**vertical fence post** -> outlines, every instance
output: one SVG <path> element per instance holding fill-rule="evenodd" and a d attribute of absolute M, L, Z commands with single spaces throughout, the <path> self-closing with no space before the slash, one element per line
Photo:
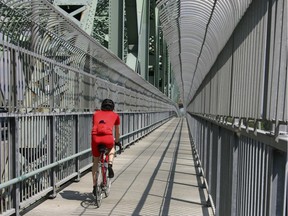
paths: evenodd
<path fill-rule="evenodd" d="M 120 114 L 120 120 L 121 118 L 120 127 L 120 138 L 125 132 L 125 116 L 124 118 L 125 114 L 121 113 L 123 114 Z M 123 146 L 123 151 L 125 148 L 125 144 L 124 139 L 120 139 L 122 140 L 118 140 L 120 141 L 122 146 Z"/>
<path fill-rule="evenodd" d="M 232 216 L 236 216 L 240 213 L 237 213 L 237 194 L 238 176 L 238 156 L 239 148 L 238 150 L 239 144 L 239 137 L 235 134 L 233 138 L 233 145 L 232 150 L 233 148 L 232 159 L 232 173 L 231 196 L 231 211 L 230 215 Z"/>
<path fill-rule="evenodd" d="M 214 145 L 213 138 L 213 126 L 210 122 L 209 126 L 210 130 L 209 131 L 209 141 L 208 139 L 209 145 L 209 166 L 208 164 L 209 170 L 205 170 L 206 174 L 206 178 L 208 179 L 208 183 L 207 183 L 209 186 L 209 194 L 213 193 L 212 192 L 212 188 L 213 184 L 212 185 L 213 165 L 213 146 L 214 148 L 213 143 Z"/>
<path fill-rule="evenodd" d="M 144 113 L 141 113 L 141 128 L 144 128 L 145 127 L 144 120 L 145 122 L 145 118 Z M 145 134 L 144 130 L 141 130 L 141 137 Z"/>
<path fill-rule="evenodd" d="M 75 117 L 75 137 L 74 135 L 75 143 L 75 153 L 78 153 L 79 151 L 80 140 L 79 139 L 80 135 L 79 137 L 80 130 L 79 123 L 79 115 L 78 113 Z M 80 181 L 80 161 L 78 156 L 76 159 L 75 157 L 75 169 L 77 170 L 75 170 L 78 174 L 75 180 L 76 181 Z"/>
<path fill-rule="evenodd" d="M 217 148 L 217 169 L 216 192 L 216 215 L 218 216 L 222 215 L 220 214 L 221 204 L 220 196 L 221 192 L 221 184 L 220 186 L 221 180 L 221 155 L 222 147 L 221 132 L 221 128 L 218 127 L 217 134 L 217 143 L 218 141 Z"/>
<path fill-rule="evenodd" d="M 128 131 L 132 131 L 131 128 L 131 114 L 129 113 L 127 113 L 128 117 L 128 123 L 127 121 Z M 128 144 L 130 144 L 131 136 L 130 134 L 128 137 Z"/>
<path fill-rule="evenodd" d="M 288 198 L 287 200 L 288 196 L 288 149 L 286 153 L 286 158 L 285 173 L 284 189 L 284 199 L 283 201 L 284 205 L 284 209 L 283 216 L 288 214 L 287 209 L 288 211 Z"/>
<path fill-rule="evenodd" d="M 271 189 L 270 208 L 270 215 L 284 215 L 284 205 L 285 207 L 284 201 L 283 203 L 285 191 L 283 191 L 285 184 L 284 179 L 285 181 L 285 168 L 286 156 L 284 152 L 281 152 L 277 150 L 273 150 L 272 153 L 272 157 L 273 163 L 272 167 L 271 184 L 270 191 Z"/>
<path fill-rule="evenodd" d="M 56 116 L 54 115 L 52 115 L 50 121 L 50 135 L 51 139 L 50 148 L 50 158 L 51 164 L 55 162 L 56 160 Z M 54 198 L 55 198 L 57 194 L 56 187 L 56 173 L 55 171 L 56 167 L 53 167 L 50 171 L 51 185 L 53 189 L 52 192 L 51 197 Z"/>
<path fill-rule="evenodd" d="M 135 113 L 132 113 L 132 131 L 135 131 L 135 127 L 136 123 L 135 118 Z M 132 135 L 132 139 L 134 142 L 136 135 L 134 132 Z"/>
<path fill-rule="evenodd" d="M 138 115 L 138 126 L 137 130 L 141 129 L 142 124 L 142 114 L 140 113 L 136 114 Z M 138 139 L 141 138 L 142 132 L 142 130 L 140 130 L 138 133 Z"/>
<path fill-rule="evenodd" d="M 10 124 L 11 124 L 10 128 L 10 132 L 12 143 L 14 143 L 12 150 L 13 157 L 14 159 L 12 160 L 14 173 L 13 172 L 14 178 L 20 176 L 19 157 L 19 118 L 17 117 L 13 117 L 15 118 L 10 119 Z M 18 216 L 20 212 L 20 184 L 22 183 L 16 183 L 15 185 L 14 183 L 13 194 L 13 200 L 15 211 L 15 215 Z"/>

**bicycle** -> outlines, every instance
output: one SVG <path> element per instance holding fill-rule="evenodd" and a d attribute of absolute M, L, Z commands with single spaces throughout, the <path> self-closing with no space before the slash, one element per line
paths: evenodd
<path fill-rule="evenodd" d="M 103 193 L 105 194 L 105 198 L 109 196 L 111 188 L 111 184 L 112 182 L 108 175 L 108 161 L 109 159 L 108 150 L 104 144 L 101 144 L 98 146 L 100 154 L 98 167 L 97 172 L 96 192 L 96 198 L 95 196 L 96 204 L 98 207 L 98 209 L 101 205 L 103 197 Z"/>

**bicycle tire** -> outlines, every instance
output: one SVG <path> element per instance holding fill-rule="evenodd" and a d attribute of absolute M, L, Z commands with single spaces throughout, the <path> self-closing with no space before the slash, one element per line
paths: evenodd
<path fill-rule="evenodd" d="M 102 174 L 102 170 L 101 163 L 98 167 L 97 174 L 96 192 L 96 194 L 95 201 L 98 208 L 101 206 L 103 196 L 102 192 L 103 178 Z"/>

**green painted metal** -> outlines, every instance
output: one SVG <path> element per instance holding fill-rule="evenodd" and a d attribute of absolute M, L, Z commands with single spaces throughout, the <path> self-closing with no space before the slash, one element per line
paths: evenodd
<path fill-rule="evenodd" d="M 99 0 L 87 0 L 83 1 L 75 0 L 54 0 L 53 4 L 57 7 L 58 10 L 66 16 L 70 18 L 73 22 L 77 23 L 79 27 L 81 27 L 84 31 L 90 35 L 92 35 L 91 34 L 93 30 L 93 23 L 97 5 L 98 1 Z"/>
<path fill-rule="evenodd" d="M 149 43 L 149 24 L 150 20 L 149 16 L 150 8 L 150 1 L 142 0 L 137 0 L 137 8 L 139 20 L 138 23 L 139 27 L 139 31 L 138 33 L 139 37 L 139 41 L 138 58 L 139 66 L 138 66 L 140 71 L 138 73 L 141 77 L 145 78 L 148 71 L 148 65 L 149 59 L 148 61 Z"/>
<path fill-rule="evenodd" d="M 162 35 L 161 40 L 161 70 L 161 74 L 163 74 L 163 92 L 167 97 L 168 95 L 169 81 L 169 75 L 170 71 L 168 71 L 167 63 L 168 63 L 167 49 L 165 41 Z"/>
<path fill-rule="evenodd" d="M 121 59 L 123 60 L 124 58 L 124 4 L 123 0 L 117 0 L 119 1 L 111 0 L 109 2 L 109 38 L 108 49 L 110 50 Z"/>
<path fill-rule="evenodd" d="M 137 15 L 137 13 L 136 0 L 127 0 L 125 1 L 126 21 L 126 25 L 127 45 L 127 52 L 126 63 L 132 70 L 137 71 L 138 53 L 139 40 L 138 35 L 138 22 L 137 22 L 139 18 Z"/>
<path fill-rule="evenodd" d="M 95 15 L 94 18 L 93 27 L 93 31 L 91 35 L 94 38 L 103 46 L 107 48 L 108 48 L 109 34 L 109 19 L 110 21 L 109 14 L 109 1 L 105 0 L 98 0 L 98 2 Z"/>
<path fill-rule="evenodd" d="M 154 29 L 155 34 L 154 37 L 155 48 L 154 55 L 155 60 L 154 69 L 154 75 L 155 85 L 161 92 L 161 77 L 159 65 L 160 61 L 159 54 L 160 56 L 160 47 L 159 30 L 159 23 L 158 10 L 159 9 L 155 8 L 155 4 L 153 5 L 154 13 L 154 24 L 155 22 Z"/>

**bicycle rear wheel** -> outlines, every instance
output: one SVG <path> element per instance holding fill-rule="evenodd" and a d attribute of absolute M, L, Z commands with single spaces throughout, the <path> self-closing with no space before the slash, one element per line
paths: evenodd
<path fill-rule="evenodd" d="M 96 204 L 98 208 L 101 206 L 103 196 L 102 193 L 103 178 L 102 173 L 102 169 L 101 165 L 98 166 L 97 175 L 96 191 L 96 196 L 95 198 Z"/>

